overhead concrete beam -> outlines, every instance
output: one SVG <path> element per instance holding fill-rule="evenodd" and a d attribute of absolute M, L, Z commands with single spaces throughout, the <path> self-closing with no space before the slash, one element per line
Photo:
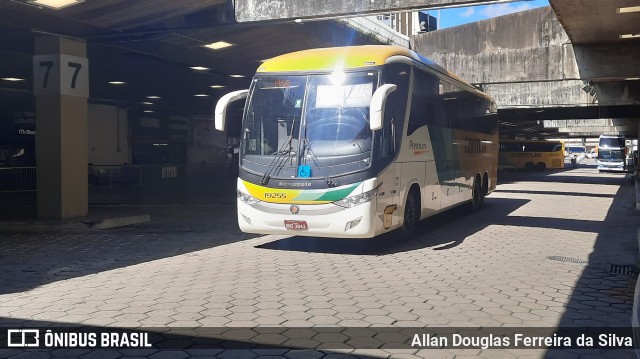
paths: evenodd
<path fill-rule="evenodd" d="M 583 90 L 584 84 L 581 80 L 557 80 L 555 81 L 523 82 L 511 82 L 487 84 L 482 84 L 481 88 L 486 93 L 492 96 L 499 108 L 520 107 L 526 106 L 531 107 L 566 106 L 587 105 L 593 104 L 593 96 Z"/>
<path fill-rule="evenodd" d="M 515 0 L 407 0 L 403 1 L 333 0 L 318 1 L 312 0 L 299 0 L 295 1 L 285 0 L 236 0 L 235 7 L 235 13 L 237 22 L 262 21 L 272 21 L 277 20 L 281 21 L 299 19 L 321 19 L 358 16 L 382 13 L 400 12 L 421 9 L 430 9 L 456 7 L 510 2 Z"/>
<path fill-rule="evenodd" d="M 492 83 L 546 81 L 574 79 L 580 78 L 568 36 L 555 16 L 550 7 L 539 8 L 437 31 L 420 34 L 412 37 L 412 48 L 471 83 Z"/>
<path fill-rule="evenodd" d="M 410 38 L 394 30 L 377 19 L 370 17 L 358 17 L 354 18 L 340 19 L 339 21 L 354 29 L 359 31 L 360 33 L 368 35 L 384 44 L 394 45 L 406 47 L 410 47 Z"/>
<path fill-rule="evenodd" d="M 631 136 L 635 136 L 637 128 L 635 127 L 621 127 L 616 126 L 612 127 L 564 127 L 557 128 L 558 132 L 568 133 L 574 137 L 597 137 L 604 134 L 617 135 Z"/>
<path fill-rule="evenodd" d="M 624 42 L 590 45 L 574 45 L 573 49 L 578 66 L 580 78 L 587 80 L 612 79 L 614 78 L 621 79 L 633 77 L 638 77 L 640 73 L 640 42 L 635 41 L 633 42 Z"/>
<path fill-rule="evenodd" d="M 566 119 L 562 120 L 543 120 L 543 128 L 554 128 L 561 132 L 569 133 L 573 136 L 595 137 L 604 134 L 620 134 L 628 136 L 635 136 L 635 132 L 637 131 L 638 120 L 634 119 Z"/>
<path fill-rule="evenodd" d="M 543 127 L 548 128 L 573 127 L 609 127 L 613 126 L 613 119 L 565 119 L 561 120 L 543 120 Z"/>
<path fill-rule="evenodd" d="M 618 104 L 640 104 L 640 80 L 633 80 L 629 81 L 614 81 L 595 83 L 595 95 L 597 98 L 599 104 L 615 105 Z"/>

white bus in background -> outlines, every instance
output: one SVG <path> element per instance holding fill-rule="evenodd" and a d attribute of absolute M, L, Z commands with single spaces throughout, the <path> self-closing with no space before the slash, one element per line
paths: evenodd
<path fill-rule="evenodd" d="M 627 150 L 624 136 L 616 135 L 602 135 L 599 137 L 597 167 L 600 172 L 610 171 L 621 172 L 626 172 L 626 162 Z"/>
<path fill-rule="evenodd" d="M 225 95 L 216 103 L 216 129 L 225 130 L 225 112 L 230 103 L 246 98 L 239 155 L 239 176 L 237 184 L 238 223 L 243 232 L 263 234 L 282 234 L 325 237 L 368 238 L 396 229 L 410 234 L 419 220 L 468 202 L 475 210 L 482 205 L 484 197 L 496 188 L 498 145 L 497 113 L 494 101 L 488 96 L 431 61 L 406 48 L 390 46 L 355 46 L 307 50 L 279 56 L 262 63 L 249 88 Z"/>

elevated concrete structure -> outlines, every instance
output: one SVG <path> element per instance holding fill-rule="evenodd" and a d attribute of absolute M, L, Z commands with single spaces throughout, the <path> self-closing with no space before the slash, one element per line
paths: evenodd
<path fill-rule="evenodd" d="M 339 21 L 363 34 L 365 34 L 374 39 L 384 44 L 395 45 L 406 47 L 410 47 L 410 38 L 394 30 L 377 19 L 370 17 L 357 17 L 353 18 L 340 19 Z"/>
<path fill-rule="evenodd" d="M 456 7 L 485 4 L 510 2 L 516 0 L 422 0 L 386 1 L 354 1 L 332 0 L 319 1 L 301 0 L 296 1 L 284 0 L 235 0 L 235 12 L 236 20 L 240 22 L 259 21 L 280 21 L 300 19 L 311 19 L 359 16 L 370 14 L 395 12 L 422 9 L 431 9 L 447 7 Z"/>
<path fill-rule="evenodd" d="M 542 120 L 588 118 L 629 118 L 636 119 L 615 127 L 620 131 L 637 135 L 637 119 L 640 113 L 640 81 L 611 81 L 615 79 L 640 75 L 640 61 L 636 60 L 638 43 L 574 46 L 564 28 L 551 7 L 544 7 L 460 26 L 418 35 L 412 38 L 412 47 L 490 94 L 496 99 L 502 119 L 509 126 L 518 127 L 513 132 L 517 135 L 536 132 L 548 135 L 541 126 Z M 601 134 L 603 129 L 598 126 L 592 130 L 586 130 L 584 124 L 578 132 L 569 126 L 557 126 L 560 131 L 571 133 L 577 136 Z M 556 126 L 545 126 L 549 129 Z"/>
<path fill-rule="evenodd" d="M 588 119 L 570 120 L 544 120 L 543 123 L 544 128 L 551 128 L 563 133 L 569 133 L 573 136 L 585 137 L 597 137 L 602 134 L 619 135 L 635 138 L 638 134 L 633 131 L 637 124 L 636 120 L 632 119 Z"/>
<path fill-rule="evenodd" d="M 412 40 L 412 47 L 417 51 L 452 71 L 473 84 L 481 85 L 484 90 L 494 96 L 500 108 L 524 106 L 542 107 L 552 105 L 589 105 L 595 103 L 595 97 L 583 89 L 585 83 L 580 79 L 577 65 L 569 39 L 550 7 L 536 9 L 442 30 L 416 35 Z"/>

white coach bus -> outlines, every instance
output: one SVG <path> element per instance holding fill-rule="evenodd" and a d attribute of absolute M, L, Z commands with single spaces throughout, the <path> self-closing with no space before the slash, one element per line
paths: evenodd
<path fill-rule="evenodd" d="M 306 50 L 275 57 L 260 66 L 248 90 L 235 91 L 222 97 L 215 108 L 216 129 L 224 131 L 227 111 L 233 101 L 245 100 L 239 156 L 239 177 L 237 182 L 238 222 L 242 232 L 262 234 L 292 234 L 308 236 L 350 238 L 368 238 L 396 229 L 410 235 L 419 220 L 464 203 L 477 210 L 496 185 L 498 150 L 498 130 L 496 108 L 492 99 L 438 65 L 411 50 L 402 47 L 373 45 Z"/>

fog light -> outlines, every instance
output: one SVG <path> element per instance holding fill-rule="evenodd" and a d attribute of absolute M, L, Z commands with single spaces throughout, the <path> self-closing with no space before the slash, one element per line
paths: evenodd
<path fill-rule="evenodd" d="M 362 218 L 363 217 L 360 217 L 358 218 L 348 222 L 347 223 L 345 227 L 345 231 L 346 231 L 357 226 L 360 222 Z"/>
<path fill-rule="evenodd" d="M 249 224 L 251 224 L 251 219 L 243 214 L 242 215 L 242 216 L 246 223 L 247 222 Z"/>

